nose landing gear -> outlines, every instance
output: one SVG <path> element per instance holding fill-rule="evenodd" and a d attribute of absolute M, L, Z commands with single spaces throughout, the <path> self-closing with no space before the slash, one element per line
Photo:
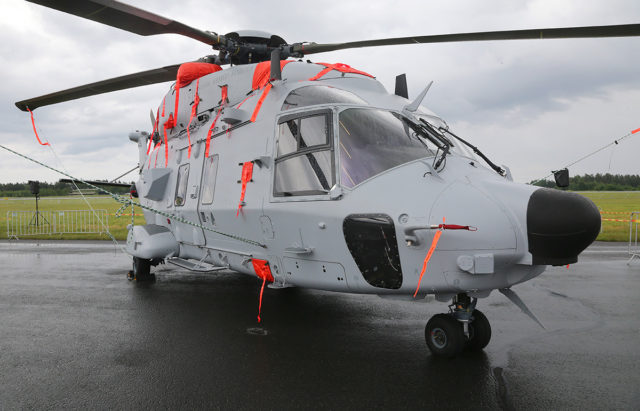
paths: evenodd
<path fill-rule="evenodd" d="M 454 357 L 464 350 L 475 351 L 481 350 L 489 343 L 491 336 L 491 328 L 489 322 L 484 314 L 475 308 L 477 299 L 471 299 L 465 292 L 455 296 L 449 308 L 451 313 L 434 315 L 425 326 L 425 335 L 426 343 L 433 355 L 443 357 Z"/>
<path fill-rule="evenodd" d="M 153 260 L 144 259 L 136 257 L 133 257 L 133 265 L 132 270 L 127 273 L 127 277 L 130 281 L 134 280 L 142 282 L 143 281 L 151 281 L 155 280 L 155 275 L 150 273 L 150 269 L 152 265 L 156 265 Z"/>

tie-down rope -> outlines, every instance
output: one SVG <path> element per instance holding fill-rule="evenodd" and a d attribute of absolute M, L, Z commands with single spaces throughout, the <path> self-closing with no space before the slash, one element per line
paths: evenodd
<path fill-rule="evenodd" d="M 253 240 L 248 239 L 238 236 L 218 231 L 204 226 L 200 224 L 194 223 L 181 217 L 176 216 L 133 201 L 125 197 L 119 195 L 75 177 L 32 158 L 20 153 L 0 144 L 0 147 L 8 151 L 25 159 L 35 163 L 55 172 L 87 185 L 92 188 L 109 195 L 116 201 L 125 205 L 137 206 L 141 208 L 170 219 L 224 236 L 235 240 L 258 246 L 262 248 L 266 248 L 266 245 Z"/>

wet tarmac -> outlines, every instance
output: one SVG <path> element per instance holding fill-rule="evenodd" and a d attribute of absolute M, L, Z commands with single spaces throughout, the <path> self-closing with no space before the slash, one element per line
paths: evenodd
<path fill-rule="evenodd" d="M 113 409 L 152 408 L 211 409 L 343 409 L 396 408 L 419 409 L 640 409 L 640 260 L 627 265 L 627 244 L 595 244 L 582 255 L 580 264 L 550 269 L 538 278 L 514 288 L 546 327 L 544 331 L 498 292 L 481 301 L 479 307 L 491 321 L 494 336 L 486 351 L 449 360 L 431 358 L 424 342 L 424 324 L 434 314 L 446 311 L 445 303 L 408 303 L 375 297 L 295 289 L 265 290 L 261 324 L 256 323 L 259 283 L 256 279 L 230 273 L 196 274 L 163 266 L 159 267 L 155 284 L 139 284 L 125 280 L 131 260 L 108 242 L 26 242 L 0 242 L 0 409 L 51 408 Z"/>

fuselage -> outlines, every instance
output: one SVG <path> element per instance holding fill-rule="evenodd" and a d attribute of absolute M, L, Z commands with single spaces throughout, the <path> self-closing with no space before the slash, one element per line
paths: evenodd
<path fill-rule="evenodd" d="M 536 187 L 516 183 L 490 169 L 458 142 L 445 157 L 431 142 L 408 127 L 405 119 L 427 121 L 434 130 L 447 128 L 443 121 L 422 106 L 412 113 L 405 110 L 410 100 L 388 93 L 375 78 L 343 65 L 331 66 L 297 61 L 284 64 L 281 80 L 269 82 L 264 64 L 238 66 L 203 76 L 181 88 L 177 106 L 175 84 L 166 95 L 158 111 L 158 144 L 139 139 L 141 175 L 137 185 L 141 203 L 174 217 L 144 211 L 148 228 L 131 228 L 128 241 L 129 253 L 142 258 L 176 257 L 204 261 L 256 276 L 251 260 L 268 260 L 275 286 L 295 286 L 356 293 L 412 295 L 423 273 L 418 294 L 432 293 L 444 299 L 461 292 L 481 297 L 498 288 L 505 288 L 540 275 L 548 264 L 571 264 L 599 231 L 599 214 L 590 201 L 564 193 L 550 194 Z M 433 227 L 444 223 L 474 228 L 443 231 L 429 261 L 424 261 L 439 229 Z M 200 100 L 192 116 L 196 88 Z M 555 206 L 566 211 L 549 213 Z M 154 242 L 154 233 L 164 238 Z"/>

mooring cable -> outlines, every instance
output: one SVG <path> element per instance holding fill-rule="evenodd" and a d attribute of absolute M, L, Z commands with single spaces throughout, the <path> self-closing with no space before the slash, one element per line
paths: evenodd
<path fill-rule="evenodd" d="M 161 211 L 134 201 L 125 197 L 119 195 L 80 179 L 76 178 L 69 174 L 54 168 L 30 157 L 20 153 L 5 146 L 0 143 L 0 148 L 10 152 L 18 156 L 42 166 L 48 169 L 82 183 L 101 192 L 108 194 L 116 201 L 122 204 L 130 205 L 134 205 L 162 216 L 189 225 L 221 235 L 232 239 L 263 248 L 267 248 L 265 244 L 235 235 L 226 233 L 206 227 L 200 224 L 195 223 L 178 216 Z"/>
<path fill-rule="evenodd" d="M 614 140 L 602 147 L 578 159 L 562 168 L 568 168 L 588 158 L 613 145 L 617 145 L 623 140 L 635 134 L 640 132 L 640 127 L 619 138 Z M 550 177 L 555 173 L 552 172 L 544 177 L 537 180 L 533 180 L 531 184 L 535 184 L 541 181 L 543 181 Z"/>

